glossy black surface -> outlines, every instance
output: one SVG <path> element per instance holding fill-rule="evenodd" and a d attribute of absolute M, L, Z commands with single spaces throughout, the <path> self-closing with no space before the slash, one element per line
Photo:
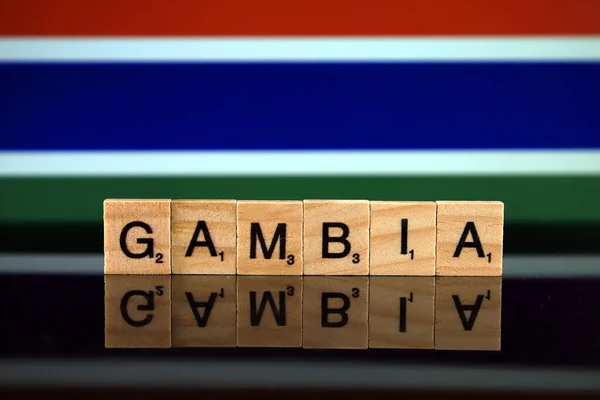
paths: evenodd
<path fill-rule="evenodd" d="M 501 364 L 520 366 L 600 366 L 600 310 L 598 298 L 600 279 L 544 279 L 536 278 L 502 280 L 502 351 L 455 351 L 392 349 L 344 350 L 321 350 L 286 348 L 231 348 L 115 349 L 104 349 L 104 276 L 6 275 L 0 277 L 2 304 L 0 319 L 6 327 L 0 331 L 0 356 L 35 357 L 107 357 L 123 355 L 193 358 L 245 356 L 281 357 L 330 357 L 391 362 L 402 361 L 428 362 L 445 361 L 457 361 L 463 363 Z"/>
<path fill-rule="evenodd" d="M 498 351 L 459 351 L 412 349 L 360 349 L 239 348 L 106 349 L 104 344 L 105 330 L 104 276 L 96 271 L 73 267 L 73 260 L 66 258 L 52 259 L 52 274 L 39 274 L 40 264 L 28 270 L 4 256 L 0 281 L 0 384 L 41 385 L 50 383 L 64 385 L 134 385 L 142 381 L 161 386 L 193 387 L 197 385 L 220 387 L 344 387 L 397 387 L 408 388 L 431 387 L 494 390 L 498 388 L 559 391 L 600 390 L 600 288 L 600 277 L 595 269 L 596 259 L 566 258 L 561 262 L 564 268 L 549 267 L 545 270 L 537 257 L 517 262 L 507 258 L 507 272 L 502 280 L 501 335 L 502 350 Z M 528 262 L 535 266 L 526 274 L 519 272 Z M 59 266 L 66 266 L 81 273 L 65 273 Z M 21 268 L 27 273 L 14 273 Z M 565 269 L 574 271 L 571 277 Z"/>

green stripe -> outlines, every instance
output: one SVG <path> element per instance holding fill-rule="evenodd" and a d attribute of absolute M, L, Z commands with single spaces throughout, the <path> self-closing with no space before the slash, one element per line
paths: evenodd
<path fill-rule="evenodd" d="M 307 199 L 312 198 L 388 200 L 500 200 L 505 202 L 505 218 L 507 222 L 583 222 L 590 223 L 600 221 L 600 177 L 352 177 L 240 178 L 164 178 L 0 178 L 0 222 L 58 222 L 63 223 L 102 222 L 102 201 L 106 198 L 178 198 L 283 199 Z"/>

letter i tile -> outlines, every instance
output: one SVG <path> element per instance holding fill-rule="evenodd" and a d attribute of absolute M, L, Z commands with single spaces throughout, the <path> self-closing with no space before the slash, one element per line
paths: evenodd
<path fill-rule="evenodd" d="M 370 275 L 404 276 L 408 275 L 435 276 L 436 226 L 436 202 L 408 202 L 386 201 L 373 201 L 369 204 L 371 209 L 370 232 Z"/>

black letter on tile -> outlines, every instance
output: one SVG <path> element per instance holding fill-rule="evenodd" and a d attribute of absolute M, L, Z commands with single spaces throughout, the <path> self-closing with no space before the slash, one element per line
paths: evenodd
<path fill-rule="evenodd" d="M 458 244 L 454 253 L 452 257 L 459 257 L 463 248 L 475 248 L 477 251 L 478 257 L 485 258 L 484 250 L 475 226 L 474 222 L 467 222 Z M 471 242 L 466 242 L 466 241 L 470 232 L 474 240 Z"/>
<path fill-rule="evenodd" d="M 323 240 L 322 245 L 322 258 L 342 258 L 346 256 L 350 253 L 351 249 L 351 244 L 347 239 L 349 235 L 349 229 L 347 225 L 343 223 L 325 222 L 324 224 L 323 222 L 322 233 Z M 344 247 L 343 251 L 339 253 L 331 253 L 329 250 L 329 242 L 342 243 Z M 329 234 L 329 228 L 340 228 L 342 231 L 342 235 L 337 237 L 331 237 Z"/>
<path fill-rule="evenodd" d="M 189 257 L 192 256 L 195 247 L 207 247 L 212 257 L 217 257 L 217 252 L 211 237 L 209 230 L 205 221 L 198 221 L 198 222 L 191 240 L 186 252 L 185 257 Z M 200 233 L 204 233 L 203 234 L 205 241 L 200 241 L 198 240 Z"/>
<path fill-rule="evenodd" d="M 127 224 L 123 229 L 120 236 L 120 246 L 123 252 L 127 257 L 135 259 L 140 259 L 146 257 L 154 258 L 154 243 L 152 238 L 141 238 L 137 239 L 137 244 L 147 244 L 146 250 L 141 253 L 132 253 L 127 247 L 127 235 L 130 230 L 135 227 L 139 227 L 145 230 L 147 234 L 153 234 L 151 227 L 147 224 L 143 222 L 139 221 L 134 221 Z"/>
<path fill-rule="evenodd" d="M 408 254 L 408 248 L 407 244 L 408 238 L 408 219 L 401 219 L 401 249 L 400 253 L 404 255 Z"/>
<path fill-rule="evenodd" d="M 279 255 L 279 259 L 285 259 L 286 249 L 286 223 L 279 223 L 275 231 L 274 236 L 269 247 L 267 247 L 260 224 L 256 222 L 251 222 L 250 255 L 250 259 L 256 259 L 257 249 L 257 240 L 260 242 L 261 248 L 264 255 L 265 259 L 271 259 L 278 241 L 280 242 Z"/>

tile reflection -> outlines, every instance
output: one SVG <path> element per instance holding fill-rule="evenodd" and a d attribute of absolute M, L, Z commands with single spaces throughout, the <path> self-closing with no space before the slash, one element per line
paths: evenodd
<path fill-rule="evenodd" d="M 105 280 L 105 348 L 140 348 L 171 347 L 171 276 L 139 276 L 134 278 L 130 276 L 106 275 Z"/>
<path fill-rule="evenodd" d="M 105 276 L 105 344 L 106 348 L 199 347 L 284 347 L 364 349 L 369 348 L 390 348 L 466 350 L 499 350 L 501 333 L 501 277 L 437 277 L 297 276 L 124 276 Z"/>
<path fill-rule="evenodd" d="M 369 317 L 369 348 L 413 348 L 430 349 L 434 348 L 434 311 L 435 279 L 431 277 L 371 277 L 370 282 Z"/>
<path fill-rule="evenodd" d="M 274 347 L 301 347 L 302 343 L 302 276 L 237 276 L 237 291 L 238 295 L 237 308 L 237 346 Z"/>
<path fill-rule="evenodd" d="M 442 277 L 436 278 L 435 335 L 435 348 L 453 350 L 499 350 L 501 346 L 500 340 L 501 322 L 501 279 L 493 277 Z"/>
<path fill-rule="evenodd" d="M 303 342 L 303 348 L 355 348 L 359 349 L 368 347 L 368 277 L 341 277 L 308 276 L 304 278 Z"/>
<path fill-rule="evenodd" d="M 236 347 L 236 276 L 190 276 L 178 275 L 172 277 L 172 312 L 171 316 L 172 332 L 172 347 Z"/>

